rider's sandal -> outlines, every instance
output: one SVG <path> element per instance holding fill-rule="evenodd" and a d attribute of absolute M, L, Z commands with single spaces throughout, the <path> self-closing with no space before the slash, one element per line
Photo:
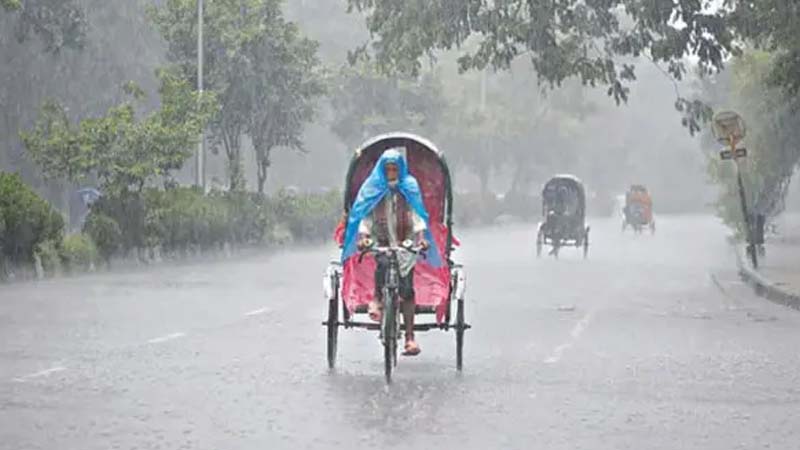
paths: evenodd
<path fill-rule="evenodd" d="M 421 353 L 421 349 L 420 348 L 416 343 L 415 341 L 409 341 L 405 343 L 405 348 L 403 354 L 403 355 L 408 356 L 415 356 Z"/>

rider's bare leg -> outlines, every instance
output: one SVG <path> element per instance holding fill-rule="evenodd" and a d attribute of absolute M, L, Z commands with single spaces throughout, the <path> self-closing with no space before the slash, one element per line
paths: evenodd
<path fill-rule="evenodd" d="M 415 340 L 414 335 L 415 305 L 414 300 L 402 300 L 402 308 L 404 317 L 405 331 L 405 339 L 406 343 L 405 348 L 405 354 L 414 356 L 413 355 L 419 354 L 420 350 Z"/>
<path fill-rule="evenodd" d="M 382 318 L 383 308 L 383 304 L 382 299 L 379 293 L 376 293 L 375 298 L 368 303 L 367 307 L 368 315 L 370 319 L 376 322 L 380 322 Z"/>

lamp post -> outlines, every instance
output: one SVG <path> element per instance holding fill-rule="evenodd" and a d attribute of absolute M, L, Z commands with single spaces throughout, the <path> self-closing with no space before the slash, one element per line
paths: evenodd
<path fill-rule="evenodd" d="M 746 125 L 743 118 L 737 113 L 733 111 L 722 111 L 714 115 L 713 122 L 713 132 L 719 143 L 726 145 L 727 149 L 722 151 L 720 155 L 723 160 L 733 160 L 736 168 L 737 182 L 745 228 L 747 244 L 747 250 L 754 268 L 758 267 L 755 237 L 750 215 L 747 208 L 746 195 L 740 167 L 740 159 L 747 156 L 747 148 L 736 148 L 746 135 Z"/>
<path fill-rule="evenodd" d="M 198 12 L 198 18 L 197 67 L 198 92 L 202 95 L 204 90 L 203 76 L 204 42 L 203 37 L 204 15 L 204 0 L 197 0 Z M 196 157 L 196 185 L 205 189 L 205 130 L 203 129 L 199 140 Z"/>

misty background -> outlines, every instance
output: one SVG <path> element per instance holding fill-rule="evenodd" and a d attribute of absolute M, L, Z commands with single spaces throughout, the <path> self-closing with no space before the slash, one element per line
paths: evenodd
<path fill-rule="evenodd" d="M 657 66 L 641 60 L 629 102 L 618 107 L 601 89 L 584 88 L 572 80 L 552 92 L 541 86 L 525 60 L 514 65 L 511 71 L 458 74 L 454 54 L 441 54 L 435 64 L 426 64 L 423 76 L 398 92 L 400 104 L 420 114 L 405 121 L 387 120 L 398 113 L 389 104 L 376 108 L 376 101 L 348 83 L 347 53 L 369 39 L 362 16 L 347 13 L 341 0 L 305 0 L 287 2 L 284 6 L 286 17 L 298 23 L 303 34 L 319 42 L 319 56 L 324 65 L 329 92 L 319 103 L 319 113 L 303 134 L 304 151 L 277 149 L 266 185 L 270 193 L 291 185 L 303 190 L 341 189 L 349 155 L 363 136 L 401 129 L 420 133 L 434 141 L 444 151 L 456 175 L 455 187 L 458 192 L 479 192 L 485 188 L 498 195 L 513 193 L 535 196 L 543 182 L 556 173 L 574 173 L 588 184 L 592 212 L 608 214 L 614 197 L 636 182 L 650 188 L 658 212 L 686 212 L 709 211 L 717 193 L 707 174 L 706 157 L 698 140 L 689 136 L 673 106 L 676 85 Z M 42 52 L 40 39 L 28 39 L 19 44 L 12 33 L 0 33 L 0 115 L 0 166 L 2 170 L 21 173 L 25 181 L 63 210 L 67 202 L 62 182 L 46 181 L 28 158 L 17 133 L 32 126 L 42 102 L 49 97 L 61 100 L 73 120 L 99 115 L 122 98 L 121 84 L 135 80 L 148 95 L 149 106 L 155 108 L 157 104 L 155 69 L 167 62 L 167 47 L 147 17 L 148 0 L 82 0 L 78 3 L 85 8 L 88 34 L 83 50 L 65 48 L 53 55 Z M 224 186 L 226 165 L 221 152 L 208 151 L 207 181 Z M 248 189 L 255 189 L 255 167 L 249 141 L 244 140 L 242 153 Z M 335 132 L 360 109 L 364 114 L 358 131 Z M 177 177 L 183 184 L 193 182 L 193 160 L 188 162 Z M 8 16 L 0 18 L 0 28 L 13 26 Z M 679 89 L 693 90 L 691 80 Z"/>

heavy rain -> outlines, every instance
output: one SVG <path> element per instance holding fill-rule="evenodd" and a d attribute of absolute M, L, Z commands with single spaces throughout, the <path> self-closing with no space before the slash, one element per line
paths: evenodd
<path fill-rule="evenodd" d="M 793 1 L 495 0 L 0 0 L 0 449 L 665 449 L 797 449 L 800 439 L 800 185 L 794 180 L 800 157 L 800 7 Z"/>

